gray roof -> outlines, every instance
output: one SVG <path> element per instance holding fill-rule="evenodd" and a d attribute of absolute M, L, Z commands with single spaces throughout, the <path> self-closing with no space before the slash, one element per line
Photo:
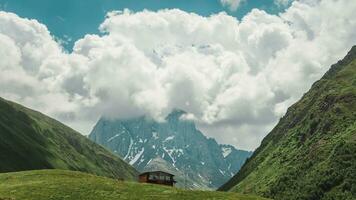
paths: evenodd
<path fill-rule="evenodd" d="M 164 171 L 156 170 L 158 171 L 147 171 L 140 174 L 141 175 L 153 173 L 162 173 L 167 174 L 173 176 L 175 175 Z"/>

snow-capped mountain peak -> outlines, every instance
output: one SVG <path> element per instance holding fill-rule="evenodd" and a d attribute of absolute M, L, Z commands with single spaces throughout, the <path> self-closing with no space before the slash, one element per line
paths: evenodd
<path fill-rule="evenodd" d="M 196 127 L 193 121 L 182 119 L 186 112 L 179 110 L 175 110 L 167 116 L 165 122 L 158 122 L 142 117 L 125 120 L 108 120 L 103 118 L 99 120 L 89 137 L 92 140 L 106 147 L 121 157 L 140 171 L 145 171 L 151 169 L 153 165 L 159 168 L 172 170 L 176 175 L 178 182 L 177 186 L 183 187 L 184 184 L 191 188 L 208 189 L 215 189 L 226 181 L 239 170 L 243 163 L 251 154 L 251 152 L 238 150 L 230 145 L 219 145 L 214 139 L 205 137 Z"/>

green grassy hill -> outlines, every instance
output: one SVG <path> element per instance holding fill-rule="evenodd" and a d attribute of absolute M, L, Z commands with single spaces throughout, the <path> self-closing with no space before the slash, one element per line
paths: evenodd
<path fill-rule="evenodd" d="M 0 174 L 0 200 L 60 200 L 64 199 L 69 200 L 101 200 L 124 199 L 160 199 L 164 200 L 168 199 L 187 200 L 205 199 L 238 200 L 265 200 L 263 198 L 226 192 L 192 191 L 185 191 L 171 187 L 120 181 L 79 172 L 59 170 L 40 170 L 36 171 L 31 171 Z"/>
<path fill-rule="evenodd" d="M 353 47 L 347 56 L 341 61 L 331 67 L 324 77 L 313 85 L 309 92 L 305 94 L 301 100 L 288 109 L 286 114 L 264 140 L 260 146 L 242 168 L 237 175 L 219 189 L 247 193 L 251 193 L 282 200 L 317 200 L 321 199 L 325 200 L 334 199 L 347 200 L 356 199 L 356 70 L 356 47 Z"/>
<path fill-rule="evenodd" d="M 0 97 L 0 172 L 9 172 L 39 169 L 64 169 L 81 171 L 104 176 L 129 180 L 135 180 L 138 172 L 132 167 L 105 149 L 68 127 L 38 112 L 26 108 L 22 106 L 5 100 Z"/>

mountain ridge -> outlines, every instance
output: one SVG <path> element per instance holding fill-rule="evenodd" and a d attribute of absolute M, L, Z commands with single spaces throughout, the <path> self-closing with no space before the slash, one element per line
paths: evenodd
<path fill-rule="evenodd" d="M 138 172 L 122 160 L 111 153 L 102 147 L 94 143 L 79 133 L 59 122 L 37 111 L 32 110 L 21 105 L 4 99 L 0 97 L 0 168 L 0 172 L 10 172 L 39 169 L 63 169 L 86 172 L 108 177 L 129 180 L 136 180 Z"/>
<path fill-rule="evenodd" d="M 182 118 L 186 111 L 175 109 L 166 117 L 164 122 L 158 122 L 143 116 L 135 118 L 122 120 L 110 120 L 103 118 L 100 119 L 89 136 L 89 138 L 101 145 L 105 146 L 131 164 L 140 171 L 145 171 L 148 163 L 157 157 L 164 159 L 169 165 L 162 168 L 174 168 L 177 175 L 178 187 L 183 187 L 203 189 L 212 189 L 216 188 L 233 175 L 240 168 L 242 164 L 251 154 L 251 152 L 239 150 L 230 145 L 221 145 L 217 143 L 215 139 L 208 138 L 198 129 L 193 121 Z M 224 155 L 223 149 L 226 150 Z"/>

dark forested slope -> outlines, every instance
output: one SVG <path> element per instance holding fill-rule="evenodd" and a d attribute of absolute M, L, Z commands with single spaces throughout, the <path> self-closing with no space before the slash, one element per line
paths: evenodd
<path fill-rule="evenodd" d="M 104 176 L 129 180 L 135 180 L 137 173 L 135 169 L 111 153 L 70 128 L 38 112 L 26 108 L 22 106 L 5 100 L 0 97 L 0 172 L 9 172 L 38 169 L 53 169 L 51 168 L 73 170 L 86 172 Z"/>

